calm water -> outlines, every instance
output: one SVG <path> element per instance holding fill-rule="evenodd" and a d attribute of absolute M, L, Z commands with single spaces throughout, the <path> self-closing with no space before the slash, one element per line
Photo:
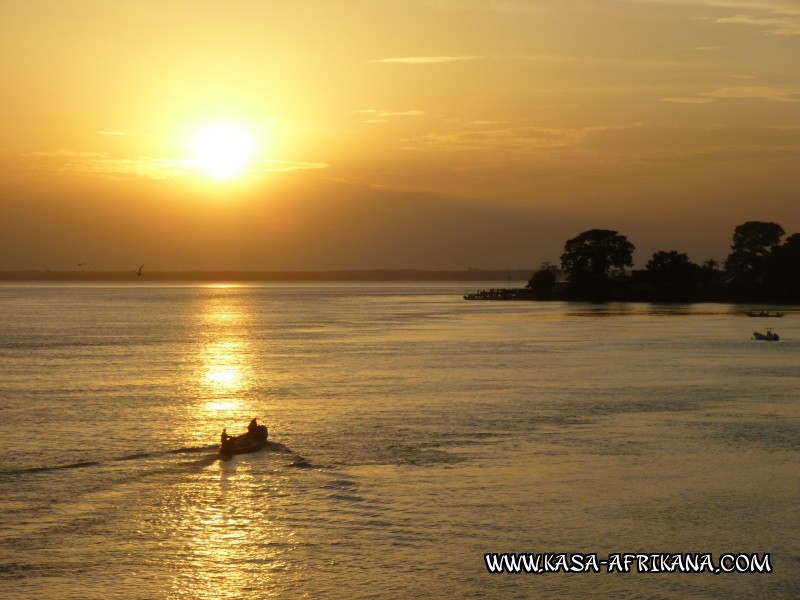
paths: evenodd
<path fill-rule="evenodd" d="M 6 598 L 771 598 L 800 598 L 800 312 L 769 320 L 744 317 L 745 307 L 463 302 L 474 284 L 193 286 L 191 285 L 0 285 L 0 586 Z M 486 552 L 648 552 L 771 553 L 772 574 L 488 574 L 483 557 Z M 215 454 L 220 431 L 239 432 L 254 415 L 269 424 L 273 444 L 262 452 L 220 463 Z M 770 325 L 783 337 L 779 343 L 751 341 L 752 332 Z"/>

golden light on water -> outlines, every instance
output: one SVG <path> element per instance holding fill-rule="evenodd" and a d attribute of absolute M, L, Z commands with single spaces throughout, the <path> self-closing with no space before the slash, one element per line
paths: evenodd
<path fill-rule="evenodd" d="M 237 410 L 241 405 L 241 401 L 231 400 L 229 401 L 211 401 L 206 403 L 205 406 L 206 411 L 213 412 L 218 411 L 216 412 L 232 411 Z"/>
<path fill-rule="evenodd" d="M 245 463 L 232 470 L 228 464 L 217 463 L 219 470 L 208 471 L 205 476 L 197 478 L 186 491 L 201 498 L 198 503 L 180 503 L 170 522 L 171 534 L 184 542 L 180 551 L 181 573 L 172 583 L 174 597 L 211 598 L 247 597 L 246 591 L 256 591 L 254 597 L 262 598 L 273 597 L 264 584 L 268 582 L 268 576 L 260 572 L 258 566 L 271 564 L 281 559 L 281 551 L 272 548 L 271 542 L 283 541 L 289 536 L 285 529 L 267 523 L 263 510 L 269 499 L 263 495 L 256 508 L 246 507 L 233 499 L 240 494 L 250 494 L 254 492 L 255 477 Z M 257 553 L 259 560 L 253 561 L 253 552 Z"/>
<path fill-rule="evenodd" d="M 234 341 L 210 342 L 204 349 L 202 358 L 203 366 L 202 384 L 212 396 L 229 396 L 244 392 L 247 386 L 249 377 L 249 370 L 246 357 L 245 346 L 242 342 Z"/>
<path fill-rule="evenodd" d="M 204 400 L 203 407 L 205 411 L 219 413 L 229 411 L 234 412 L 242 407 L 242 398 L 248 394 L 252 385 L 251 348 L 244 329 L 248 325 L 250 314 L 239 305 L 235 290 L 224 288 L 215 288 L 205 302 L 203 308 L 199 313 L 199 323 L 205 338 L 197 357 L 199 392 Z"/>
<path fill-rule="evenodd" d="M 230 283 L 224 282 L 226 283 L 210 283 L 204 286 L 205 288 L 210 289 L 232 289 L 244 287 L 240 284 L 236 283 Z"/>
<path fill-rule="evenodd" d="M 239 378 L 239 369 L 236 367 L 214 367 L 206 372 L 205 379 L 206 383 L 221 388 L 230 388 L 236 385 L 237 381 Z"/>

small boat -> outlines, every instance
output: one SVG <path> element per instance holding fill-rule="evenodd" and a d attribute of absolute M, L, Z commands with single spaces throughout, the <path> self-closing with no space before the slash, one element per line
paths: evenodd
<path fill-rule="evenodd" d="M 783 313 L 777 312 L 772 313 L 768 311 L 754 311 L 750 310 L 745 314 L 750 317 L 773 318 L 783 317 L 784 315 Z"/>
<path fill-rule="evenodd" d="M 234 436 L 228 436 L 224 429 L 223 432 L 220 447 L 220 456 L 223 458 L 229 458 L 234 455 L 252 453 L 264 448 L 268 443 L 268 431 L 266 425 L 258 425 L 255 418 L 248 427 L 248 431 L 244 433 Z"/>
<path fill-rule="evenodd" d="M 757 340 L 770 341 L 778 341 L 780 338 L 778 334 L 772 332 L 772 330 L 768 328 L 766 333 L 762 333 L 756 332 L 753 333 L 753 339 Z"/>

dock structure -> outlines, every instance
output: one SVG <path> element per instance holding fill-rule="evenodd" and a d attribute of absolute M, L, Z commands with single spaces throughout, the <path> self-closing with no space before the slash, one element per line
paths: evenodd
<path fill-rule="evenodd" d="M 479 290 L 473 293 L 470 293 L 463 296 L 464 300 L 528 300 L 532 299 L 531 290 L 526 288 L 494 288 L 486 290 Z"/>

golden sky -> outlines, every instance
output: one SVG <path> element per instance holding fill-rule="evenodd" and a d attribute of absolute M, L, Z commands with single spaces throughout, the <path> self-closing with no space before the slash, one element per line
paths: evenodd
<path fill-rule="evenodd" d="M 635 262 L 641 267 L 655 250 L 680 250 L 696 261 L 727 256 L 734 226 L 749 220 L 778 221 L 790 234 L 800 230 L 800 8 L 797 0 L 233 0 L 0 0 L 0 270 L 53 269 L 127 270 L 145 262 L 151 270 L 199 269 L 294 270 L 397 268 L 537 268 L 542 261 L 558 261 L 564 241 L 589 228 L 617 229 L 636 245 Z"/>

